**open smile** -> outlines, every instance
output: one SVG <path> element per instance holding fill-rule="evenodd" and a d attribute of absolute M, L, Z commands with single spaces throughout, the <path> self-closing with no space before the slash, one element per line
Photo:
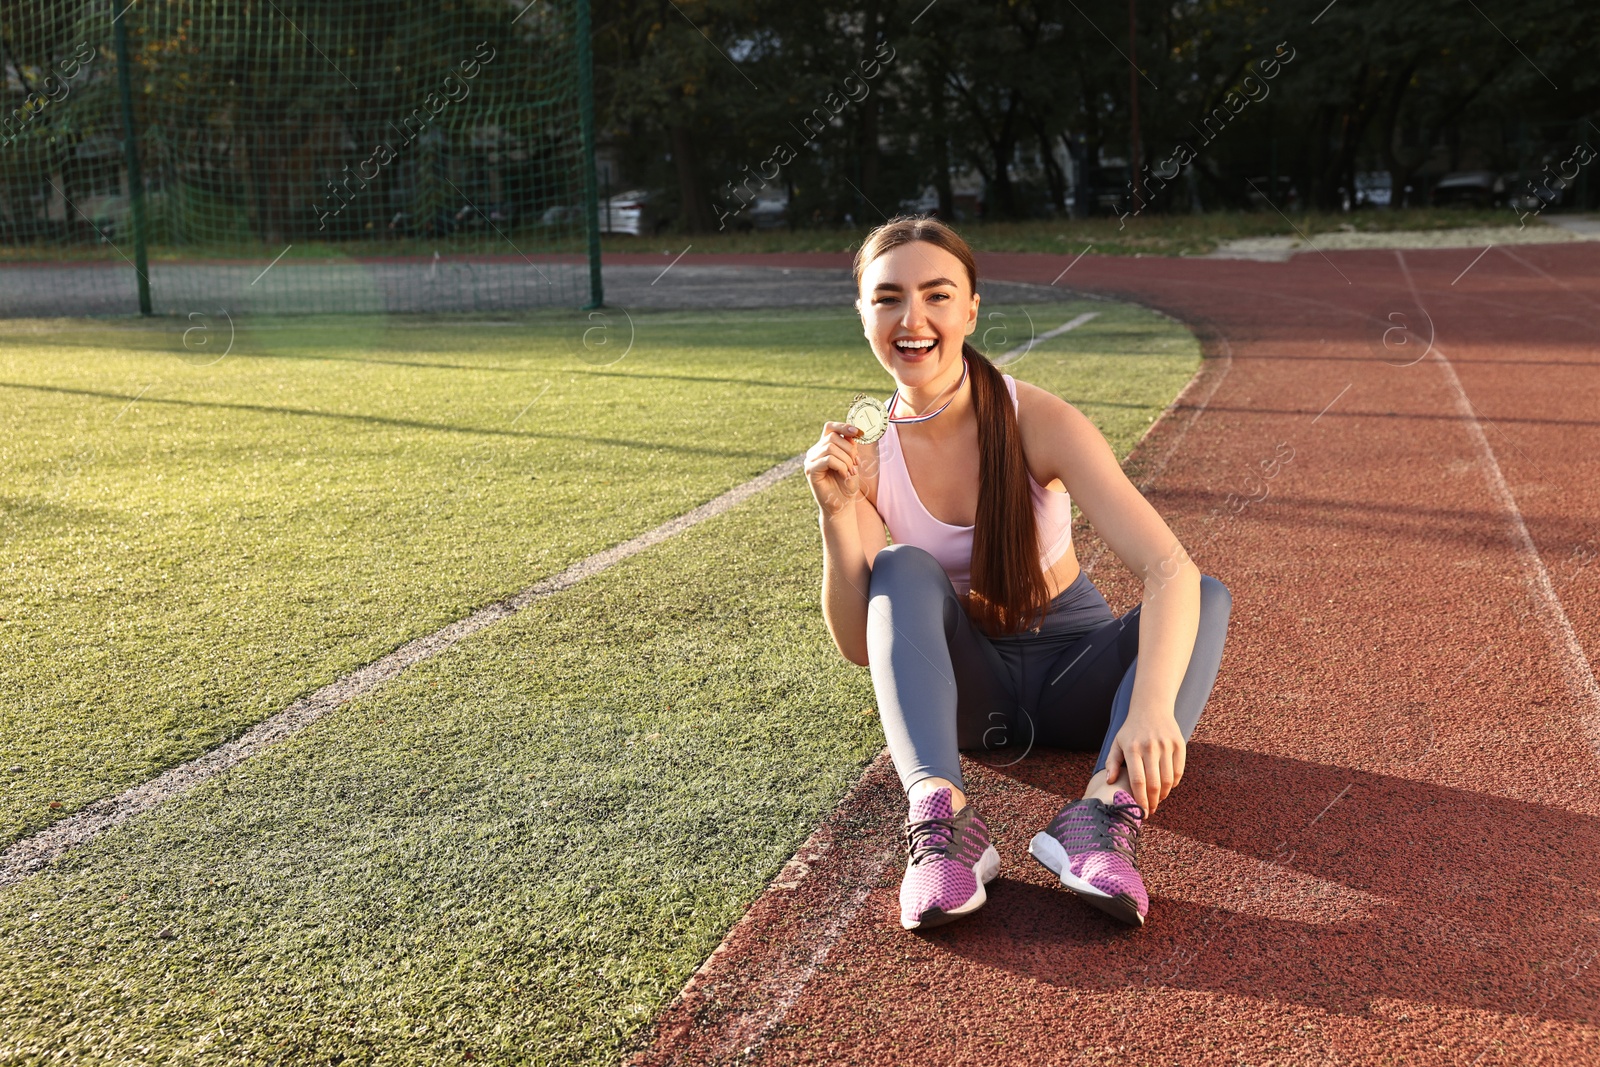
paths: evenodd
<path fill-rule="evenodd" d="M 937 338 L 902 338 L 893 341 L 892 345 L 898 353 L 905 357 L 915 359 L 930 353 L 938 345 Z"/>

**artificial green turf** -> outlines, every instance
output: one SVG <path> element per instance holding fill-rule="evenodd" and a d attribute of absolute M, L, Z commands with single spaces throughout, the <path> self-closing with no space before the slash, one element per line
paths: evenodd
<path fill-rule="evenodd" d="M 875 384 L 876 365 L 852 343 L 847 314 L 799 316 L 637 316 L 628 356 L 606 367 L 577 340 L 592 327 L 586 316 L 547 314 L 497 326 L 474 321 L 325 319 L 251 325 L 227 358 L 209 367 L 186 362 L 211 355 L 181 345 L 188 322 L 153 324 L 0 323 L 0 843 L 205 750 L 323 683 L 479 606 L 683 512 L 796 452 L 821 412 L 818 401 Z M 784 324 L 785 349 L 751 356 L 777 319 Z"/>
<path fill-rule="evenodd" d="M 225 360 L 202 367 L 181 341 L 188 324 L 0 323 L 0 709 L 0 845 L 208 749 L 335 677 L 451 620 L 695 506 L 803 449 L 859 388 L 883 391 L 884 378 L 847 313 L 810 311 L 612 315 L 615 343 L 632 336 L 626 357 L 605 366 L 579 341 L 594 319 L 552 312 L 512 321 L 317 319 L 251 325 Z M 1027 309 L 1041 331 L 1087 306 L 1106 312 L 1080 348 L 1150 352 L 1155 338 L 1188 338 L 1147 312 L 1076 303 Z M 1126 374 L 1107 378 L 1142 387 L 1150 361 L 1119 359 Z"/>
<path fill-rule="evenodd" d="M 880 743 L 868 679 L 832 653 L 815 604 L 815 534 L 798 478 L 760 500 L 486 633 L 149 817 L 96 841 L 48 873 L 0 895 L 0 1062 L 31 1063 L 58 1056 L 133 1060 L 147 1047 L 165 1062 L 424 1063 L 477 1059 L 554 1064 L 604 1062 L 667 1000 Z"/>
<path fill-rule="evenodd" d="M 804 483 L 793 477 L 758 498 L 482 633 L 226 775 L 104 836 L 0 897 L 0 1062 L 427 1063 L 473 1059 L 554 1064 L 611 1062 L 673 994 L 882 742 L 866 673 L 836 657 L 817 610 L 818 534 Z M 779 457 L 800 451 L 853 387 L 882 392 L 883 381 L 826 315 L 759 313 L 651 317 L 651 328 L 707 333 L 817 329 L 811 354 L 752 355 L 746 344 L 680 346 L 630 369 L 654 382 L 724 377 L 749 405 L 792 379 L 760 428 Z M 1014 371 L 1079 403 L 1123 453 L 1196 368 L 1198 347 L 1176 324 L 1139 309 L 1101 303 L 1034 310 L 1053 325 L 1088 307 L 1100 318 L 1031 352 Z M 719 402 L 685 399 L 694 412 L 655 415 L 660 440 L 687 433 L 672 418 L 714 425 L 707 438 L 726 441 L 742 432 L 715 420 Z M 614 496 L 596 500 L 620 511 L 649 496 L 621 461 L 608 465 Z M 310 598 L 333 580 L 310 556 L 308 581 L 291 569 L 274 571 Z M 190 649 L 201 683 L 236 631 Z M 455 331 L 451 349 L 412 357 L 471 362 L 475 331 Z M 133 680 L 123 729 L 137 728 L 138 697 L 153 699 L 147 681 Z M 179 567 L 189 546 L 168 541 L 159 559 Z M 575 540 L 587 533 L 547 515 L 547 526 Z M 190 577 L 190 596 L 232 596 Z M 442 546 L 459 527 L 446 524 L 428 536 Z M 160 569 L 144 578 L 145 597 L 159 590 Z M 496 476 L 510 479 L 514 460 L 499 456 Z M 115 605 L 137 614 L 145 603 L 127 596 Z M 141 634 L 167 623 L 146 615 Z M 78 735 L 101 737 L 85 717 Z M 387 593 L 369 616 L 381 624 Z"/>

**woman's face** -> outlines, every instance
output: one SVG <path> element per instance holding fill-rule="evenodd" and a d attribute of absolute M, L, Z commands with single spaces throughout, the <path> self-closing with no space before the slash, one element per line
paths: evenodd
<path fill-rule="evenodd" d="M 959 361 L 965 337 L 975 332 L 980 298 L 971 290 L 964 267 L 956 256 L 932 243 L 916 241 L 895 247 L 866 264 L 861 277 L 858 307 L 866 336 L 880 362 L 901 386 L 916 388 L 939 381 Z"/>

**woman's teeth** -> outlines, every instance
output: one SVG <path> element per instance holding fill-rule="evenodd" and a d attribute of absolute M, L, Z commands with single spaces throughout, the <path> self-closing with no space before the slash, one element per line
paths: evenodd
<path fill-rule="evenodd" d="M 926 339 L 920 340 L 898 341 L 894 342 L 895 347 L 902 352 L 913 353 L 926 352 L 936 344 L 936 340 Z"/>

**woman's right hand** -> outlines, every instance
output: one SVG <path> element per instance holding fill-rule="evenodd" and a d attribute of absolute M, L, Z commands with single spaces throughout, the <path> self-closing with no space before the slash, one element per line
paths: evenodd
<path fill-rule="evenodd" d="M 861 431 L 852 424 L 840 422 L 826 422 L 818 442 L 806 453 L 804 467 L 813 496 L 826 514 L 836 514 L 853 504 L 860 491 L 858 446 L 855 438 Z"/>

